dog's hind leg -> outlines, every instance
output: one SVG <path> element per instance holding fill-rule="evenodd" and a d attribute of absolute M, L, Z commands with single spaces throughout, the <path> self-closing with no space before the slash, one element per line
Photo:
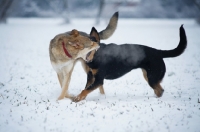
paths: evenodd
<path fill-rule="evenodd" d="M 160 84 L 161 83 L 158 83 L 156 84 L 152 86 L 150 86 L 154 89 L 154 93 L 159 97 L 161 97 L 163 92 L 163 90 Z M 146 70 L 142 69 L 143 75 L 146 81 L 149 83 L 148 80 L 147 74 Z"/>
<path fill-rule="evenodd" d="M 160 84 L 161 83 L 158 83 L 153 86 L 154 92 L 157 96 L 157 97 L 161 97 L 164 91 L 164 90 Z"/>
<path fill-rule="evenodd" d="M 105 94 L 104 89 L 102 84 L 99 88 L 101 94 Z"/>
<path fill-rule="evenodd" d="M 144 69 L 146 70 L 143 69 L 143 73 L 144 77 L 147 81 L 150 86 L 154 89 L 154 93 L 155 93 L 157 97 L 161 97 L 164 91 L 164 90 L 160 84 L 164 76 L 166 70 L 165 67 L 164 61 L 161 59 L 160 61 L 159 59 L 155 62 L 157 63 L 151 63 L 151 64 L 147 66 L 149 67 Z"/>
<path fill-rule="evenodd" d="M 142 69 L 143 75 L 146 81 L 148 82 L 147 73 L 145 69 Z"/>

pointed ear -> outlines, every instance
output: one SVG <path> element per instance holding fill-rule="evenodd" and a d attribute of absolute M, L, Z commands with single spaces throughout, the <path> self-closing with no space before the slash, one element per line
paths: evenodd
<path fill-rule="evenodd" d="M 73 29 L 70 34 L 71 35 L 75 37 L 76 37 L 80 34 L 79 33 L 76 29 Z"/>
<path fill-rule="evenodd" d="M 95 28 L 93 26 L 92 29 L 90 33 L 90 37 L 95 38 L 98 43 L 100 42 L 100 39 L 99 34 Z"/>

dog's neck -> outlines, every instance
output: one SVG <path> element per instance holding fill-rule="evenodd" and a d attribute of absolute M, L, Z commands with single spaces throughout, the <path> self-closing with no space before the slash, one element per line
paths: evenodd
<path fill-rule="evenodd" d="M 63 41 L 62 43 L 63 49 L 67 57 L 68 56 L 69 58 L 73 58 L 72 57 L 69 53 L 65 47 L 65 45 Z"/>

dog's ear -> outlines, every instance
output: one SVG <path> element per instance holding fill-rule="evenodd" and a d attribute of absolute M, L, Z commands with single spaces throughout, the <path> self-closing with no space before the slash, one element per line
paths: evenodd
<path fill-rule="evenodd" d="M 73 40 L 72 41 L 68 41 L 69 44 L 77 49 L 83 49 L 84 48 L 83 43 L 82 45 L 78 39 L 74 39 L 73 37 Z M 70 35 L 76 38 L 78 35 L 79 37 L 79 32 L 75 29 L 73 29 L 70 34 Z"/>
<path fill-rule="evenodd" d="M 76 29 L 73 29 L 70 34 L 71 35 L 75 37 L 76 37 L 80 34 L 79 33 Z"/>
<path fill-rule="evenodd" d="M 93 26 L 90 33 L 90 38 L 93 39 L 94 37 L 95 40 L 93 41 L 97 40 L 95 41 L 99 43 L 100 41 L 99 33 L 97 31 Z"/>

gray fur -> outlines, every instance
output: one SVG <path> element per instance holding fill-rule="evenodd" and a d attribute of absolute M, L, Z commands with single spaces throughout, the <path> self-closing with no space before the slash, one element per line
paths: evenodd
<path fill-rule="evenodd" d="M 104 30 L 100 31 L 99 34 L 100 40 L 104 40 L 107 39 L 112 36 L 112 35 L 115 31 L 117 27 L 118 21 L 118 14 L 120 13 L 116 12 L 115 12 L 112 17 L 111 17 L 109 22 L 107 26 Z M 79 32 L 82 36 L 89 37 L 89 34 L 88 34 L 84 32 L 79 31 Z M 69 31 L 65 33 L 67 34 L 65 35 L 70 35 L 71 32 Z"/>
<path fill-rule="evenodd" d="M 105 28 L 107 29 L 105 29 L 100 32 L 99 33 L 100 39 L 103 40 L 108 39 L 111 35 L 112 37 L 113 32 L 114 33 L 117 26 L 118 20 L 118 12 L 115 12 L 111 18 L 107 27 Z"/>

